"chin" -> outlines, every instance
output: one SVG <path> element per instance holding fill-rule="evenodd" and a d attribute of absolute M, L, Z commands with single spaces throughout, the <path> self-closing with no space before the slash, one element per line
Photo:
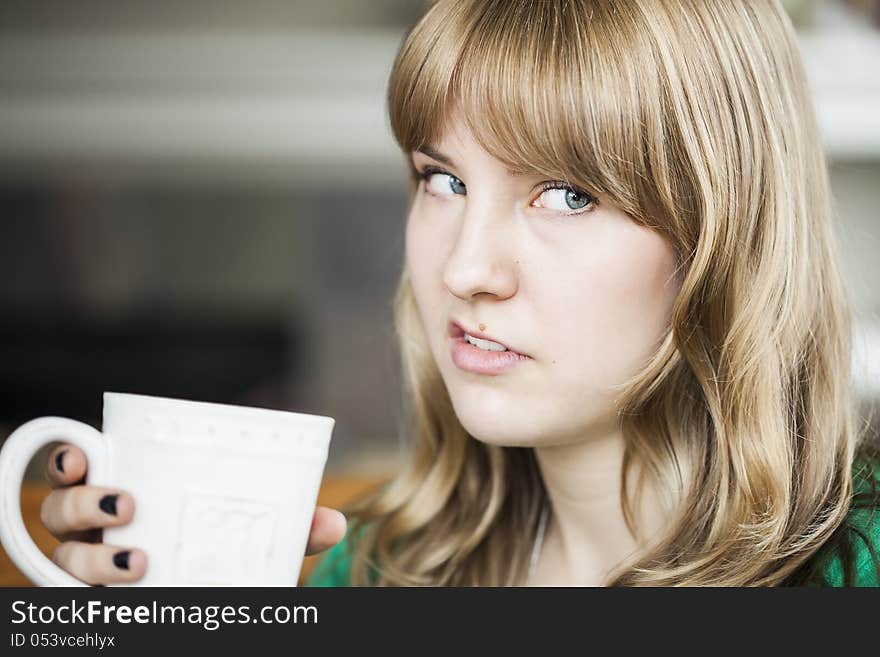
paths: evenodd
<path fill-rule="evenodd" d="M 492 403 L 488 400 L 478 400 L 474 399 L 464 400 L 453 397 L 452 401 L 457 417 L 467 432 L 476 439 L 486 444 L 507 447 L 535 447 L 543 434 L 537 427 L 531 426 L 527 413 L 521 408 L 515 408 L 513 404 Z"/>

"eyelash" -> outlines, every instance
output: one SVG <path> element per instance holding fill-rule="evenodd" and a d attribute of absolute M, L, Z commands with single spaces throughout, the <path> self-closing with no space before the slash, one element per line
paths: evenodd
<path fill-rule="evenodd" d="M 551 189 L 560 189 L 573 192 L 590 200 L 589 203 L 585 208 L 568 212 L 561 212 L 562 216 L 568 216 L 584 214 L 594 209 L 598 202 L 595 196 L 585 191 L 559 180 L 543 182 L 540 186 L 538 196 Z M 430 176 L 436 174 L 441 174 L 451 176 L 457 180 L 461 180 L 444 169 L 434 166 L 428 166 L 423 169 L 416 171 L 416 175 L 419 180 L 426 183 Z"/>

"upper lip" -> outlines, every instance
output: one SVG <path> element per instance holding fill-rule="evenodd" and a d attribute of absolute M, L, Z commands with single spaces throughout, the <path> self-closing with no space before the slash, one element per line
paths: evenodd
<path fill-rule="evenodd" d="M 449 336 L 455 338 L 463 337 L 464 333 L 477 338 L 488 340 L 500 344 L 510 351 L 524 356 L 527 355 L 522 353 L 507 343 L 499 339 L 479 331 L 473 330 L 467 327 L 458 321 L 453 320 L 449 322 Z"/>

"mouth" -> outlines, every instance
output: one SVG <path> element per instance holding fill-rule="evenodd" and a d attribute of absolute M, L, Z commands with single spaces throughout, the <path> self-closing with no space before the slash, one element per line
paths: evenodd
<path fill-rule="evenodd" d="M 448 326 L 448 333 L 452 360 L 459 369 L 472 373 L 494 376 L 507 371 L 524 361 L 533 360 L 530 356 L 520 353 L 501 341 L 479 331 L 472 331 L 451 320 Z"/>

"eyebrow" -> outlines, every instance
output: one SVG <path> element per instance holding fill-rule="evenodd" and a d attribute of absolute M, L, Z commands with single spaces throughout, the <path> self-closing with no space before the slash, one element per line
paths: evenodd
<path fill-rule="evenodd" d="M 429 145 L 421 145 L 416 150 L 452 168 L 458 168 L 451 158 Z M 506 170 L 509 175 L 516 177 L 524 177 L 530 175 L 535 175 L 525 171 L 520 171 L 508 168 Z"/>
<path fill-rule="evenodd" d="M 456 168 L 456 166 L 452 160 L 452 159 L 432 147 L 427 145 L 423 145 L 418 147 L 416 150 L 450 167 Z"/>

